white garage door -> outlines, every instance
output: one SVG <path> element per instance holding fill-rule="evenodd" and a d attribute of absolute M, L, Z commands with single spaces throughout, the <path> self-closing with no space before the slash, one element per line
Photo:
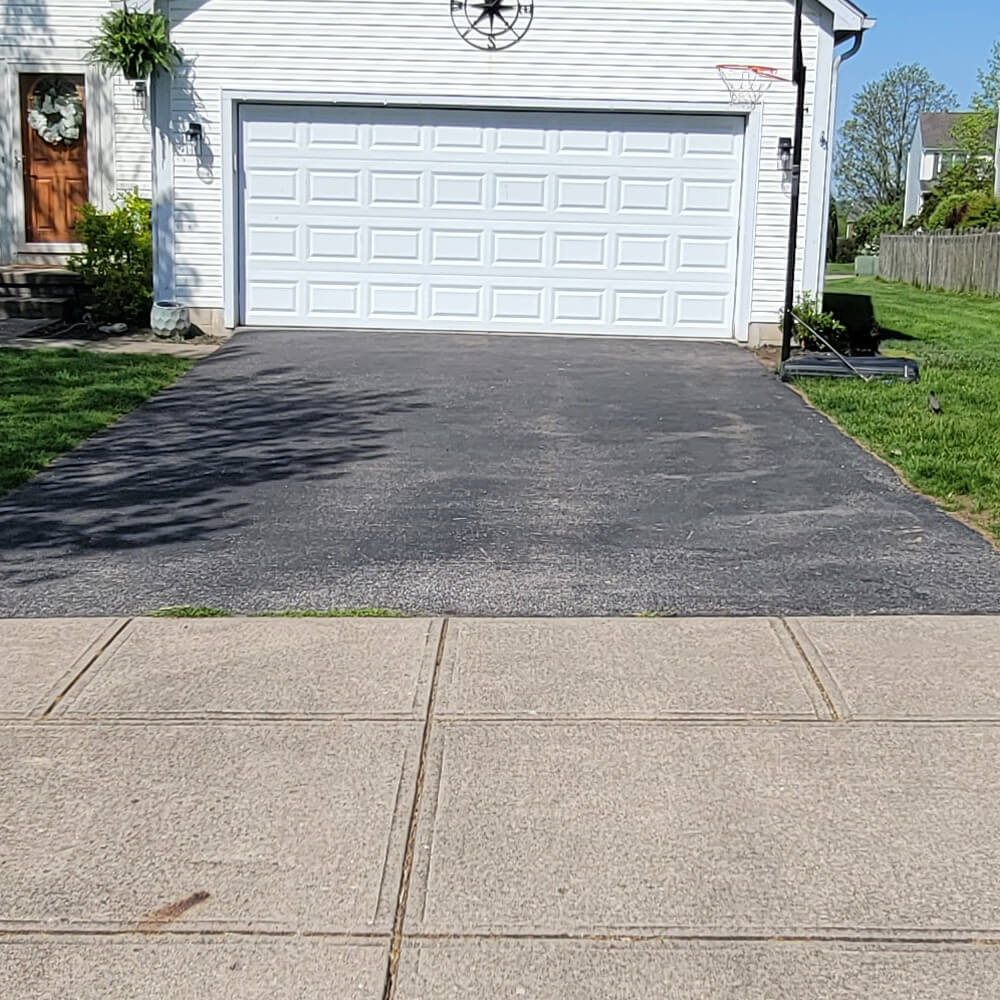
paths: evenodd
<path fill-rule="evenodd" d="M 271 105 L 242 108 L 243 223 L 242 320 L 250 325 L 731 337 L 733 327 L 743 133 L 743 119 L 719 116 L 466 111 Z"/>

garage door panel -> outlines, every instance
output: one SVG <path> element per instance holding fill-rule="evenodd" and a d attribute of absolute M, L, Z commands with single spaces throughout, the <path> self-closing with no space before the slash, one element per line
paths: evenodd
<path fill-rule="evenodd" d="M 731 117 L 583 114 L 268 106 L 244 108 L 241 115 L 244 188 L 243 251 L 243 319 L 250 324 L 329 325 L 380 328 L 496 330 L 732 336 L 743 120 Z"/>

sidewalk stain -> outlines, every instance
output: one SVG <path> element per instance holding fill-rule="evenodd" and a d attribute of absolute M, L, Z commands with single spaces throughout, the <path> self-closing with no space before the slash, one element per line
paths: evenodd
<path fill-rule="evenodd" d="M 204 902 L 210 898 L 210 892 L 200 891 L 193 894 L 180 901 L 164 907 L 156 911 L 137 926 L 137 931 L 141 933 L 155 933 L 162 930 L 194 907 Z"/>

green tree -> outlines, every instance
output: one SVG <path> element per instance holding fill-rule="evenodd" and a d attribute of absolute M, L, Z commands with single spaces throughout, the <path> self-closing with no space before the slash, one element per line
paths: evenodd
<path fill-rule="evenodd" d="M 843 124 L 839 135 L 835 167 L 838 197 L 860 211 L 901 201 L 904 195 L 907 158 L 920 111 L 944 111 L 956 103 L 955 94 L 935 80 L 923 66 L 915 63 L 895 66 L 880 78 L 865 85 L 853 99 L 851 117 Z"/>
<path fill-rule="evenodd" d="M 977 73 L 979 88 L 973 96 L 971 112 L 958 121 L 952 131 L 957 147 L 971 156 L 992 156 L 995 148 L 995 134 L 998 123 L 998 103 L 1000 99 L 1000 40 L 993 44 L 986 66 Z"/>
<path fill-rule="evenodd" d="M 896 201 L 891 203 L 874 206 L 858 218 L 854 223 L 853 234 L 863 252 L 879 252 L 881 238 L 883 234 L 899 231 L 902 212 L 902 201 Z"/>

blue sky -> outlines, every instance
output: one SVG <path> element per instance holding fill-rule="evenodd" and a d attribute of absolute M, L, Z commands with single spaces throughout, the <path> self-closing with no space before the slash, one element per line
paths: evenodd
<path fill-rule="evenodd" d="M 897 63 L 922 63 L 934 77 L 956 93 L 960 108 L 965 107 L 976 87 L 976 73 L 985 63 L 993 42 L 1000 39 L 1000 0 L 951 0 L 947 4 L 935 0 L 854 0 L 879 22 L 866 36 L 860 52 L 841 67 L 838 116 L 841 121 L 849 115 L 852 97 L 867 81 L 875 79 Z"/>

